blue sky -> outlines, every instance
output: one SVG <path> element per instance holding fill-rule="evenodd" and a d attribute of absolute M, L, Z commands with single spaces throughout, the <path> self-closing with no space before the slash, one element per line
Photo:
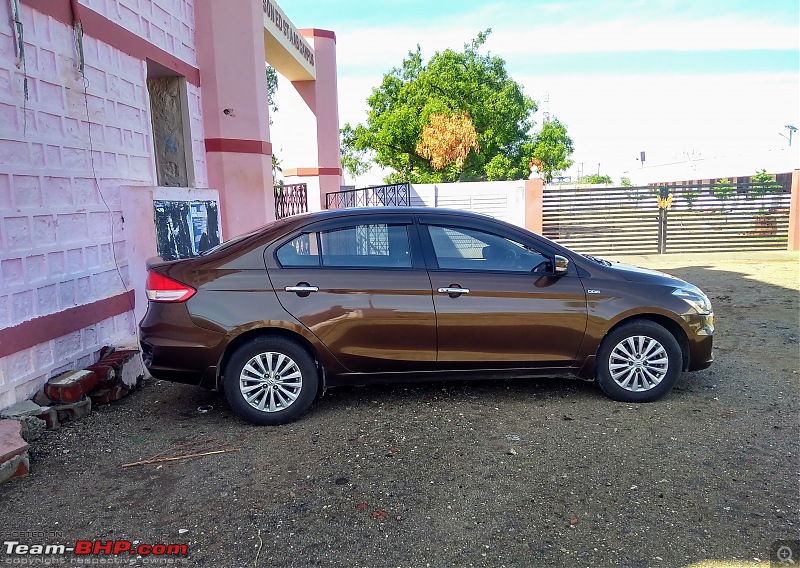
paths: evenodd
<path fill-rule="evenodd" d="M 485 49 L 506 59 L 508 72 L 541 106 L 534 118 L 540 124 L 545 109 L 568 125 L 576 147 L 574 174 L 599 170 L 616 178 L 641 165 L 635 160 L 641 150 L 647 150 L 648 165 L 685 159 L 759 153 L 787 146 L 785 125 L 800 123 L 800 3 L 796 0 L 572 0 L 562 1 L 384 0 L 380 2 L 300 0 L 284 0 L 278 3 L 295 25 L 336 31 L 341 123 L 365 120 L 366 98 L 388 70 L 400 64 L 405 54 L 419 43 L 425 57 L 449 47 L 459 49 L 482 29 L 493 28 Z M 284 123 L 291 118 L 291 104 L 282 105 L 288 112 L 274 116 L 273 143 L 280 148 Z"/>

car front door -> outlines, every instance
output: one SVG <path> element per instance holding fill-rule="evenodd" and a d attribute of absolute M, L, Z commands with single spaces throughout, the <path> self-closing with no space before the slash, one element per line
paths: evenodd
<path fill-rule="evenodd" d="M 425 269 L 415 225 L 410 215 L 373 217 L 350 217 L 315 224 L 267 249 L 265 255 L 271 281 L 283 307 L 323 342 L 345 367 L 355 373 L 413 371 L 430 370 L 436 366 L 436 324 L 429 278 Z"/>
<path fill-rule="evenodd" d="M 420 233 L 427 257 L 437 318 L 438 348 L 438 369 L 563 367 L 573 364 L 586 330 L 587 314 L 585 290 L 575 268 L 571 267 L 566 274 L 556 275 L 553 270 L 555 253 L 543 243 L 488 221 L 443 221 L 441 216 L 420 216 Z"/>

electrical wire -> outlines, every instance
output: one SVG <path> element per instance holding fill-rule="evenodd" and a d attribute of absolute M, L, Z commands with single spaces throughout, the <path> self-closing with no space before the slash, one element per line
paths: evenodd
<path fill-rule="evenodd" d="M 84 102 L 88 131 L 89 155 L 89 161 L 94 182 L 101 200 L 110 217 L 111 239 L 110 245 L 116 271 L 130 306 L 134 321 L 134 329 L 138 347 L 140 340 L 139 331 L 135 315 L 135 301 L 131 297 L 129 286 L 126 283 L 122 273 L 114 241 L 115 227 L 114 214 L 102 191 L 94 157 L 94 143 L 92 133 L 92 124 L 88 102 L 88 95 L 89 81 L 86 75 L 82 60 L 78 68 L 83 82 L 83 88 Z M 82 43 L 83 31 L 73 28 L 74 36 L 79 53 L 83 53 Z M 148 375 L 141 356 L 138 361 L 144 376 Z"/>

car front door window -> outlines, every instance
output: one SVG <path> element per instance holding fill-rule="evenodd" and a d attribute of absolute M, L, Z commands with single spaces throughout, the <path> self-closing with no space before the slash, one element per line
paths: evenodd
<path fill-rule="evenodd" d="M 429 233 L 439 269 L 521 272 L 542 272 L 549 268 L 550 261 L 548 257 L 530 247 L 508 238 L 475 229 L 429 225 Z"/>

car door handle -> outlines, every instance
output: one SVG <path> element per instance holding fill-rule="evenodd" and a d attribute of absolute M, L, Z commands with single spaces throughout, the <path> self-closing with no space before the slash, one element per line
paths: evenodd
<path fill-rule="evenodd" d="M 440 293 L 451 295 L 455 295 L 466 294 L 470 292 L 470 290 L 466 288 L 454 287 L 442 287 L 437 290 Z"/>
<path fill-rule="evenodd" d="M 287 286 L 283 289 L 287 292 L 303 293 L 307 294 L 311 292 L 318 292 L 319 290 L 318 286 L 304 285 L 297 285 L 295 286 Z"/>

